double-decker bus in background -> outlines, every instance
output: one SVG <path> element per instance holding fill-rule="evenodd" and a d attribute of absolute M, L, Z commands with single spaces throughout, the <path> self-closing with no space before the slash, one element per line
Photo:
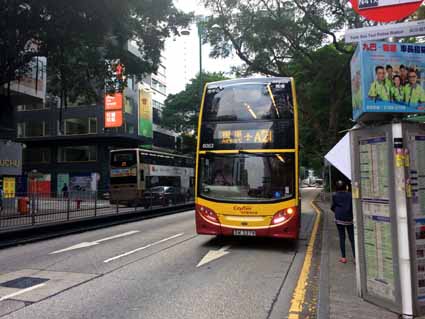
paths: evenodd
<path fill-rule="evenodd" d="M 194 166 L 195 162 L 193 157 L 185 156 L 169 153 L 154 151 L 143 149 L 119 149 L 110 151 L 110 195 L 112 204 L 121 204 L 129 206 L 143 206 L 148 207 L 153 204 L 160 204 L 169 205 L 181 203 L 185 201 L 190 200 L 194 193 Z"/>
<path fill-rule="evenodd" d="M 298 144 L 298 113 L 294 81 L 290 78 L 253 78 L 251 79 L 239 79 L 210 83 L 206 85 L 200 113 L 198 130 L 199 134 L 197 151 L 195 196 L 196 212 L 196 228 L 198 234 L 272 237 L 297 239 L 299 234 L 301 209 L 299 193 L 298 162 L 299 153 Z"/>

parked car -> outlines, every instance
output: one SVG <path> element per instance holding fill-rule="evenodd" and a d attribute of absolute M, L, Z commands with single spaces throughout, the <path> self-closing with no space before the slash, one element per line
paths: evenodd
<path fill-rule="evenodd" d="M 182 192 L 181 188 L 172 186 L 157 186 L 146 190 L 143 197 L 144 201 L 144 207 L 149 208 L 150 206 L 159 205 L 168 206 L 175 205 L 179 203 L 184 203 L 187 198 L 187 193 Z"/>

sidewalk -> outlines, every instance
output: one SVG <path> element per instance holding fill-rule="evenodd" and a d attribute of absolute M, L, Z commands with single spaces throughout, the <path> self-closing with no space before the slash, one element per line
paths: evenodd
<path fill-rule="evenodd" d="M 346 245 L 348 264 L 343 264 L 339 262 L 340 254 L 338 234 L 333 218 L 333 214 L 330 210 L 330 203 L 327 201 L 320 201 L 320 197 L 316 203 L 321 209 L 323 213 L 323 234 L 321 266 L 318 319 L 339 319 L 343 318 L 364 319 L 376 318 L 383 319 L 397 319 L 398 315 L 367 302 L 357 296 L 355 267 L 349 242 L 347 237 Z"/>

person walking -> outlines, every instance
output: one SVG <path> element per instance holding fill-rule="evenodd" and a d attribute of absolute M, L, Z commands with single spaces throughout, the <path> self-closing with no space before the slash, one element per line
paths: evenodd
<path fill-rule="evenodd" d="M 64 183 L 64 185 L 62 189 L 62 193 L 64 198 L 68 198 L 69 191 L 67 183 Z"/>
<path fill-rule="evenodd" d="M 349 240 L 351 244 L 353 255 L 355 258 L 354 233 L 353 217 L 352 200 L 352 193 L 347 191 L 347 185 L 343 181 L 339 180 L 336 185 L 336 193 L 333 193 L 331 210 L 335 213 L 335 221 L 339 236 L 341 254 L 341 258 L 338 260 L 342 263 L 347 263 L 345 243 L 346 233 L 347 230 Z"/>

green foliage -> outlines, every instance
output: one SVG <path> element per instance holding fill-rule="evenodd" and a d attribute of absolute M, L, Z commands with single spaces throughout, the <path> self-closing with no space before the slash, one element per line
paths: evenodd
<path fill-rule="evenodd" d="M 119 58 L 126 65 L 127 73 L 138 75 L 155 72 L 159 63 L 165 39 L 172 34 L 178 35 L 178 28 L 187 26 L 192 17 L 177 10 L 171 0 L 106 0 L 102 1 L 92 0 L 0 0 L 0 26 L 4 35 L 0 41 L 0 66 L 2 70 L 0 85 L 18 78 L 31 58 L 38 55 L 47 56 L 51 93 L 59 96 L 66 101 L 74 101 L 82 98 L 88 101 L 99 98 L 104 84 L 104 80 L 108 75 L 108 66 L 105 61 Z M 138 59 L 128 52 L 127 47 L 128 40 L 134 42 L 139 48 Z M 30 50 L 26 47 L 29 43 L 38 44 Z"/>
<path fill-rule="evenodd" d="M 301 164 L 314 169 L 319 170 L 323 165 L 323 155 L 344 135 L 340 132 L 350 128 L 353 124 L 350 120 L 352 114 L 351 99 L 351 92 L 349 66 L 351 56 L 337 51 L 333 45 L 328 45 L 312 53 L 313 59 L 318 62 L 313 66 L 306 67 L 305 63 L 294 60 L 291 66 L 291 72 L 295 78 L 299 103 L 300 117 L 300 142 L 302 146 L 301 153 Z"/>
<path fill-rule="evenodd" d="M 246 64 L 235 71 L 241 75 L 256 73 L 275 76 L 293 76 L 296 81 L 300 113 L 301 165 L 318 170 L 323 166 L 323 155 L 343 136 L 340 132 L 351 127 L 351 96 L 349 64 L 354 48 L 339 41 L 337 31 L 345 27 L 360 27 L 368 24 L 348 6 L 348 1 L 332 0 L 238 0 L 204 0 L 204 4 L 214 12 L 206 24 L 207 41 L 213 46 L 212 57 L 227 57 L 233 52 Z"/>
<path fill-rule="evenodd" d="M 190 83 L 186 85 L 185 90 L 179 93 L 173 95 L 169 95 L 165 102 L 165 107 L 162 113 L 161 125 L 177 132 L 182 132 L 191 135 L 196 131 L 199 112 L 199 108 L 201 103 L 201 85 L 199 73 L 196 78 L 192 79 Z M 203 79 L 202 88 L 206 83 L 227 79 L 222 73 L 203 73 Z"/>

